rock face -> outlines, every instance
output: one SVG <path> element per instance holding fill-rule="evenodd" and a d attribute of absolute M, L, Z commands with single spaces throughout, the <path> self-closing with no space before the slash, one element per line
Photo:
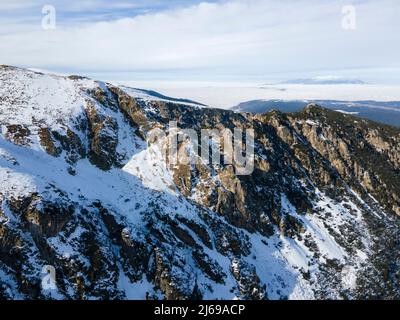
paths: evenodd
<path fill-rule="evenodd" d="M 80 77 L 58 77 L 11 67 L 0 66 L 0 298 L 7 299 L 264 299 L 399 299 L 400 292 L 400 133 L 398 129 L 309 105 L 301 113 L 285 114 L 274 111 L 260 115 L 205 108 L 199 105 L 149 94 L 140 90 L 116 86 Z M 238 175 L 231 164 L 212 165 L 205 161 L 172 165 L 162 152 L 170 143 L 151 136 L 155 129 L 168 133 L 170 121 L 176 121 L 179 129 L 194 129 L 199 136 L 202 129 L 254 129 L 254 171 L 249 175 Z M 50 290 L 42 285 L 44 266 L 54 266 L 56 287 Z M 189 138 L 179 142 L 178 149 L 190 155 L 196 146 Z"/>

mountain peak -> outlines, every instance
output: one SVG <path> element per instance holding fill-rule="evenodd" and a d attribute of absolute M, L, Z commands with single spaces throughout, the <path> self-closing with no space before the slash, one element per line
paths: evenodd
<path fill-rule="evenodd" d="M 400 298 L 397 274 L 400 267 L 399 231 L 400 227 L 400 148 L 399 130 L 352 121 L 350 126 L 345 115 L 320 117 L 321 106 L 310 104 L 304 110 L 315 115 L 296 113 L 288 115 L 276 112 L 276 116 L 259 116 L 209 108 L 168 99 L 143 90 L 117 86 L 80 77 L 69 78 L 22 71 L 12 72 L 6 66 L 0 73 L 0 254 L 0 273 L 0 298 L 17 299 L 278 299 Z M 199 152 L 202 146 L 189 139 L 181 139 L 177 146 L 193 162 L 172 164 L 168 156 L 170 143 L 167 135 L 170 121 L 176 121 L 178 128 L 192 129 L 200 137 L 203 129 L 227 130 L 254 129 L 254 141 L 245 140 L 255 148 L 249 158 L 254 159 L 254 170 L 245 175 L 238 174 L 236 164 L 222 161 L 215 164 Z M 43 266 L 50 266 L 56 271 L 56 290 L 47 290 L 41 286 Z M 156 129 L 166 134 L 156 139 L 151 135 Z M 210 140 L 206 147 L 217 145 L 222 141 Z"/>
<path fill-rule="evenodd" d="M 305 106 L 304 111 L 308 112 L 315 111 L 319 111 L 324 110 L 326 109 L 322 107 L 322 106 L 315 103 L 310 103 Z"/>

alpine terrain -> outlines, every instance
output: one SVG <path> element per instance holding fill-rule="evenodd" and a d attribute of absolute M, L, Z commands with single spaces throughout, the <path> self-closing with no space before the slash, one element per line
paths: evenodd
<path fill-rule="evenodd" d="M 297 113 L 270 112 L 257 114 L 207 108 L 192 101 L 169 98 L 153 92 L 114 85 L 77 76 L 58 76 L 7 66 L 0 67 L 0 299 L 400 299 L 400 129 L 309 104 Z M 233 165 L 209 165 L 206 161 L 170 166 L 160 145 L 167 148 L 167 141 L 155 141 L 149 133 L 157 128 L 168 133 L 170 121 L 176 121 L 179 129 L 232 129 L 254 129 L 254 171 L 249 175 L 237 175 Z M 51 266 L 55 273 L 55 287 L 48 288 L 41 282 Z M 190 154 L 194 147 L 190 138 L 179 143 L 179 149 Z"/>

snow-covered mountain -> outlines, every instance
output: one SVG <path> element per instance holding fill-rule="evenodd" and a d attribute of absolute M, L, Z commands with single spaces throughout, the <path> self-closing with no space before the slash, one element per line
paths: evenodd
<path fill-rule="evenodd" d="M 274 111 L 259 115 L 207 108 L 192 101 L 168 98 L 152 92 L 117 86 L 76 76 L 67 77 L 45 74 L 1 65 L 0 73 L 0 297 L 4 299 L 201 299 L 293 299 L 400 298 L 400 130 L 324 109 L 312 103 L 299 113 L 289 114 Z M 255 170 L 251 175 L 237 176 L 232 165 L 210 166 L 205 163 L 170 166 L 159 147 L 149 134 L 155 128 L 168 131 L 169 121 L 177 121 L 179 128 L 253 128 L 255 132 Z M 49 291 L 41 285 L 46 264 L 55 267 L 57 288 Z M 179 147 L 187 150 L 194 146 L 186 139 Z"/>

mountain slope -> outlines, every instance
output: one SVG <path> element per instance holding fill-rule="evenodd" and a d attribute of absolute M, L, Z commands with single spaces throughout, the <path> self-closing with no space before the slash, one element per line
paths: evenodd
<path fill-rule="evenodd" d="M 6 299 L 106 299 L 200 299 L 286 299 L 399 298 L 400 234 L 400 130 L 373 123 L 311 105 L 298 113 L 289 115 L 277 112 L 256 115 L 206 108 L 136 90 L 78 77 L 58 77 L 2 65 L 0 72 L 0 297 Z M 253 128 L 255 132 L 255 170 L 251 175 L 238 176 L 231 165 L 211 166 L 202 161 L 192 165 L 169 165 L 161 150 L 168 142 L 155 143 L 150 136 L 153 128 L 169 131 L 169 121 L 177 121 L 178 127 L 196 129 Z M 44 265 L 55 266 L 57 289 L 47 290 L 41 286 Z M 184 140 L 178 147 L 187 150 L 193 148 L 192 141 Z"/>

